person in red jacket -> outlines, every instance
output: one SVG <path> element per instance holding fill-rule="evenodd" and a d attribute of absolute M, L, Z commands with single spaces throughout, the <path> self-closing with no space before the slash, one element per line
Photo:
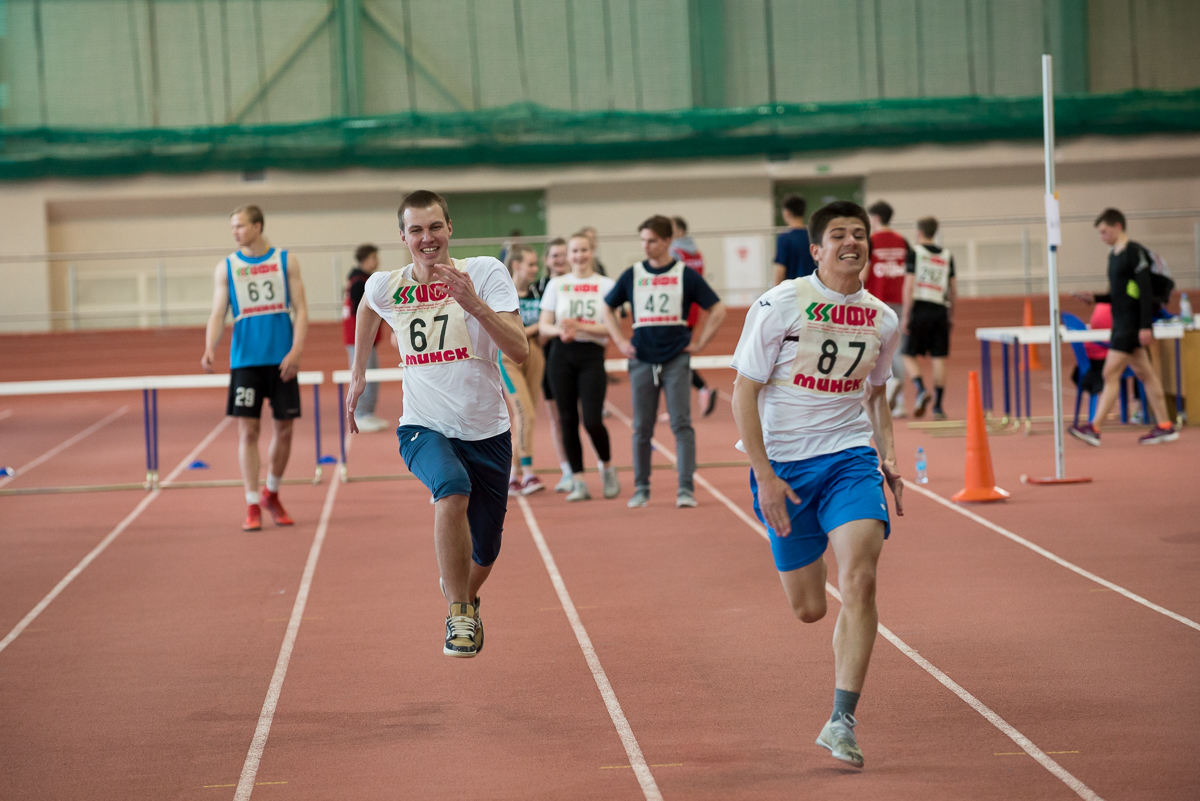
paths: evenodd
<path fill-rule="evenodd" d="M 869 263 L 861 278 L 867 291 L 886 304 L 899 315 L 903 307 L 903 289 L 907 257 L 910 248 L 906 239 L 889 227 L 894 211 L 890 204 L 879 200 L 868 209 L 872 225 L 871 243 Z M 897 349 L 892 361 L 892 377 L 888 380 L 886 390 L 893 418 L 905 418 L 904 389 L 905 370 L 901 347 Z"/>
<path fill-rule="evenodd" d="M 342 313 L 343 329 L 343 341 L 347 351 L 351 367 L 353 367 L 355 350 L 355 331 L 358 309 L 363 296 L 366 281 L 379 267 L 378 248 L 371 244 L 362 244 L 355 251 L 356 266 L 348 275 L 345 289 Z M 391 424 L 374 414 L 378 396 L 378 383 L 368 383 L 355 411 L 355 420 L 360 432 L 368 433 L 383 430 Z M 382 336 L 382 326 L 376 333 L 367 364 L 368 369 L 379 368 L 378 356 L 376 347 Z"/>

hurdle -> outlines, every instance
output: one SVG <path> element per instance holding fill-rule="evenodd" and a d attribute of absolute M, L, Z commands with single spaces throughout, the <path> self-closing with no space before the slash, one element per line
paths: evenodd
<path fill-rule="evenodd" d="M 388 474 L 353 476 L 349 475 L 346 457 L 346 419 L 345 388 L 349 382 L 352 374 L 350 370 L 338 370 L 332 372 L 332 380 L 337 390 L 339 417 L 339 476 L 342 483 L 372 481 L 411 480 L 416 478 L 410 474 Z M 403 381 L 404 368 L 372 368 L 364 371 L 367 383 Z M 690 359 L 692 369 L 729 369 L 733 355 L 714 356 L 695 356 Z M 605 360 L 606 373 L 623 373 L 628 371 L 628 360 L 623 358 Z M 727 462 L 697 463 L 697 469 L 708 467 L 745 466 L 740 462 Z M 556 468 L 543 468 L 534 472 L 541 473 L 558 473 Z M 652 469 L 674 469 L 674 465 L 655 465 Z M 618 471 L 632 470 L 632 466 L 617 466 Z M 597 468 L 585 468 L 585 472 L 596 472 Z"/>
<path fill-rule="evenodd" d="M 0 489 L 0 495 L 17 495 L 181 488 L 241 486 L 242 480 L 220 480 L 159 483 L 158 466 L 158 390 L 213 388 L 228 388 L 230 374 L 193 374 L 189 375 L 149 376 L 33 381 L 0 383 L 0 396 L 21 396 L 132 391 L 142 391 L 143 429 L 145 446 L 146 476 L 144 482 L 47 487 Z M 313 387 L 314 412 L 313 416 L 316 451 L 315 476 L 311 479 L 284 479 L 284 483 L 321 483 L 323 464 L 333 463 L 334 458 L 322 456 L 321 448 L 319 388 L 326 376 L 319 370 L 298 373 L 298 384 Z"/>

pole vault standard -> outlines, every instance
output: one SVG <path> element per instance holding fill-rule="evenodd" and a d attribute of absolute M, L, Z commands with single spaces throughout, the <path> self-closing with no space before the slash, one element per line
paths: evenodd
<path fill-rule="evenodd" d="M 1045 206 L 1047 233 L 1052 383 L 1053 401 L 1053 425 L 1055 456 L 1055 476 L 1051 478 L 1034 478 L 1022 475 L 1022 481 L 1032 484 L 1090 483 L 1091 478 L 1066 478 L 1065 459 L 1063 393 L 1062 389 L 1061 322 L 1058 287 L 1057 254 L 1062 241 L 1059 201 L 1056 190 L 1054 157 L 1055 135 L 1052 55 L 1045 53 L 1042 57 L 1045 179 Z"/>

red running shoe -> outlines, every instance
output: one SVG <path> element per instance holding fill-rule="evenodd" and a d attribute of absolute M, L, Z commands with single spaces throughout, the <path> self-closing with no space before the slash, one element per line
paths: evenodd
<path fill-rule="evenodd" d="M 256 531 L 261 530 L 261 512 L 259 504 L 249 504 L 247 517 L 242 526 L 243 531 Z"/>
<path fill-rule="evenodd" d="M 278 526 L 289 526 L 294 524 L 294 520 L 290 517 L 282 505 L 279 499 L 278 493 L 269 491 L 264 488 L 260 493 L 260 503 L 270 514 L 275 525 Z"/>

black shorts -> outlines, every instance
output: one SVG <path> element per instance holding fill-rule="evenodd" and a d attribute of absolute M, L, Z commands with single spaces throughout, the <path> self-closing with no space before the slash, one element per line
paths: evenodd
<path fill-rule="evenodd" d="M 1110 349 L 1118 351 L 1127 354 L 1131 354 L 1140 346 L 1139 333 L 1138 329 L 1134 328 L 1113 328 L 1110 340 Z"/>
<path fill-rule="evenodd" d="M 301 417 L 300 393 L 298 379 L 294 376 L 290 381 L 282 382 L 278 365 L 232 368 L 226 410 L 228 416 L 257 418 L 261 416 L 263 401 L 269 397 L 274 420 L 289 420 Z"/>
<path fill-rule="evenodd" d="M 920 303 L 913 306 L 909 319 L 909 332 L 902 351 L 903 355 L 915 357 L 927 354 L 936 358 L 947 358 L 949 351 L 950 327 L 946 307 L 935 304 Z"/>

